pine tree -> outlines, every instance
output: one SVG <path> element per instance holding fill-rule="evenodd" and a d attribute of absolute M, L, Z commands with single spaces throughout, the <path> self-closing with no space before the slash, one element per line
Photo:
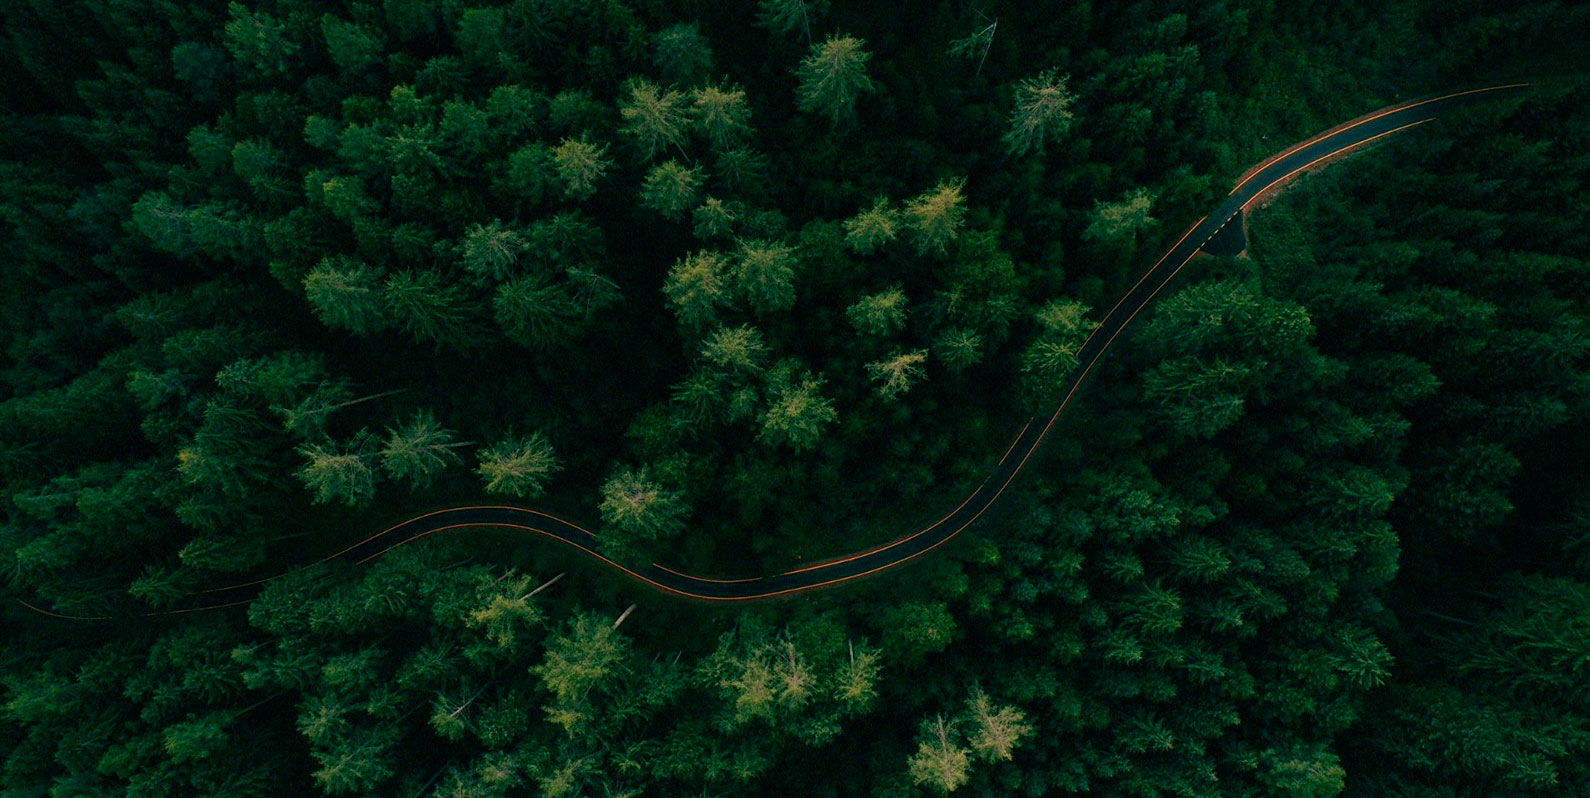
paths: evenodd
<path fill-rule="evenodd" d="M 669 147 L 681 148 L 688 130 L 689 118 L 683 93 L 675 90 L 664 90 L 644 78 L 631 80 L 624 86 L 628 96 L 618 104 L 623 123 L 618 131 L 633 140 L 642 158 L 648 160 Z"/>
<path fill-rule="evenodd" d="M 458 247 L 458 253 L 463 267 L 483 283 L 499 283 L 514 275 L 521 253 L 527 248 L 527 242 L 518 231 L 504 227 L 500 220 L 493 220 L 487 225 L 475 224 L 467 231 Z"/>
<path fill-rule="evenodd" d="M 998 22 L 996 18 L 969 36 L 951 41 L 947 51 L 947 55 L 969 58 L 976 58 L 978 62 L 974 75 L 979 75 L 986 59 L 997 31 Z M 988 18 L 979 12 L 986 21 Z"/>
<path fill-rule="evenodd" d="M 756 24 L 784 35 L 799 31 L 806 42 L 811 42 L 811 24 L 826 13 L 829 4 L 828 0 L 759 0 Z"/>
<path fill-rule="evenodd" d="M 578 202 L 587 199 L 595 193 L 597 183 L 613 164 L 606 156 L 607 145 L 599 146 L 583 138 L 577 139 L 565 138 L 551 152 L 552 165 L 563 188 L 563 195 Z"/>
<path fill-rule="evenodd" d="M 835 692 L 837 698 L 852 711 L 858 713 L 866 709 L 876 695 L 876 681 L 881 669 L 879 653 L 864 646 L 858 652 L 854 644 L 847 645 L 848 659 L 839 669 L 836 675 Z"/>
<path fill-rule="evenodd" d="M 287 26 L 277 19 L 263 12 L 253 12 L 237 2 L 232 2 L 227 6 L 231 19 L 224 26 L 224 43 L 237 62 L 263 77 L 271 77 L 287 72 L 294 63 L 299 44 L 287 37 Z"/>
<path fill-rule="evenodd" d="M 700 330 L 716 319 L 717 308 L 727 302 L 729 290 L 727 283 L 727 261 L 721 254 L 707 250 L 702 250 L 678 259 L 670 269 L 663 286 L 663 292 L 673 306 L 674 313 L 683 326 Z"/>
<path fill-rule="evenodd" d="M 878 383 L 877 390 L 882 399 L 887 402 L 893 401 L 923 377 L 927 352 L 923 350 L 903 352 L 897 350 L 886 357 L 867 364 L 866 369 L 870 377 Z"/>
<path fill-rule="evenodd" d="M 644 554 L 653 544 L 673 538 L 683 530 L 688 508 L 679 492 L 667 488 L 652 478 L 649 468 L 624 468 L 617 470 L 602 487 L 599 509 L 605 524 L 599 542 L 604 553 L 622 562 L 642 563 Z"/>
<path fill-rule="evenodd" d="M 967 705 L 972 730 L 968 736 L 968 741 L 973 752 L 981 758 L 990 761 L 1011 759 L 1013 750 L 1019 741 L 1032 733 L 1032 727 L 1025 722 L 1024 712 L 1012 706 L 995 706 L 989 698 L 980 688 L 975 688 Z"/>
<path fill-rule="evenodd" d="M 823 431 L 837 419 L 837 413 L 831 401 L 821 394 L 822 379 L 806 373 L 797 378 L 794 365 L 786 363 L 772 370 L 768 378 L 769 405 L 763 416 L 758 439 L 776 445 L 786 445 L 798 452 L 813 448 L 821 438 Z"/>
<path fill-rule="evenodd" d="M 574 332 L 585 315 L 571 296 L 566 285 L 551 282 L 541 273 L 524 276 L 499 286 L 493 296 L 493 317 L 509 340 L 532 349 L 549 350 L 565 343 Z"/>
<path fill-rule="evenodd" d="M 460 287 L 446 281 L 439 272 L 428 270 L 411 270 L 392 275 L 386 282 L 383 296 L 390 319 L 417 342 L 459 348 L 466 347 L 476 341 L 479 331 L 474 322 L 471 305 Z"/>
<path fill-rule="evenodd" d="M 891 208 L 888 199 L 880 196 L 869 209 L 862 211 L 844 222 L 846 245 L 854 252 L 861 255 L 873 254 L 898 236 L 900 213 Z"/>
<path fill-rule="evenodd" d="M 764 240 L 743 240 L 739 242 L 739 251 L 734 270 L 736 293 L 744 299 L 753 311 L 759 314 L 788 309 L 795 302 L 794 269 L 797 262 L 792 247 Z"/>
<path fill-rule="evenodd" d="M 720 327 L 703 341 L 700 354 L 703 359 L 724 372 L 735 375 L 755 374 L 761 371 L 768 352 L 767 347 L 759 330 L 749 325 L 741 325 L 733 328 Z"/>
<path fill-rule="evenodd" d="M 346 792 L 369 794 L 374 788 L 390 779 L 395 774 L 391 752 L 399 737 L 399 728 L 391 726 L 360 726 L 328 747 L 313 750 L 312 755 L 321 767 L 310 774 L 321 789 L 333 794 Z"/>
<path fill-rule="evenodd" d="M 377 28 L 343 20 L 331 14 L 321 16 L 321 29 L 328 55 L 343 73 L 357 72 L 376 65 L 385 45 L 383 33 Z"/>
<path fill-rule="evenodd" d="M 686 86 L 695 84 L 712 73 L 713 55 L 708 41 L 701 32 L 698 22 L 676 24 L 663 28 L 655 33 L 652 40 L 652 61 L 667 83 Z"/>
<path fill-rule="evenodd" d="M 441 427 L 429 411 L 421 410 L 407 423 L 389 429 L 389 438 L 381 451 L 382 465 L 387 474 L 397 480 L 406 480 L 412 489 L 420 489 L 430 483 L 440 471 L 459 460 L 454 448 L 471 444 L 467 442 L 453 442 L 453 433 Z"/>
<path fill-rule="evenodd" d="M 690 111 L 695 130 L 715 151 L 724 152 L 742 144 L 752 134 L 749 122 L 751 112 L 744 89 L 732 84 L 723 86 L 709 85 L 693 89 L 690 94 Z"/>
<path fill-rule="evenodd" d="M 897 285 L 882 292 L 864 297 L 847 308 L 846 314 L 852 325 L 860 333 L 877 336 L 884 336 L 903 328 L 905 323 L 907 299 L 902 289 Z"/>
<path fill-rule="evenodd" d="M 1070 108 L 1076 98 L 1067 87 L 1068 77 L 1057 77 L 1055 70 L 1051 69 L 1036 76 L 1019 81 L 1015 89 L 1015 106 L 1011 113 L 1010 128 L 1002 137 L 1008 154 L 1013 157 L 1025 155 L 1029 151 L 1036 150 L 1041 153 L 1044 143 L 1055 139 L 1066 131 L 1073 115 Z"/>
<path fill-rule="evenodd" d="M 863 94 L 875 91 L 875 86 L 866 73 L 866 64 L 872 55 L 863 49 L 865 44 L 863 40 L 850 36 L 841 37 L 831 36 L 820 45 L 814 45 L 798 69 L 797 105 L 800 110 L 817 113 L 827 117 L 834 126 L 854 115 L 854 103 Z"/>
<path fill-rule="evenodd" d="M 479 464 L 477 470 L 484 482 L 486 492 L 511 495 L 521 498 L 536 498 L 544 493 L 546 481 L 562 468 L 550 444 L 542 434 L 538 432 L 525 436 L 508 436 L 478 453 Z"/>
<path fill-rule="evenodd" d="M 545 660 L 530 669 L 554 697 L 554 703 L 546 709 L 549 718 L 573 737 L 590 718 L 591 708 L 588 694 L 606 680 L 620 673 L 629 654 L 630 643 L 613 625 L 595 616 L 583 613 L 576 616 L 563 630 L 547 639 Z"/>
<path fill-rule="evenodd" d="M 742 217 L 743 209 L 741 203 L 733 201 L 726 202 L 708 195 L 701 205 L 692 210 L 693 225 L 692 232 L 697 239 L 705 242 L 718 238 L 727 238 L 733 234 L 735 224 Z"/>
<path fill-rule="evenodd" d="M 905 205 L 904 212 L 906 226 L 915 244 L 918 254 L 944 255 L 950 242 L 955 239 L 964 223 L 965 211 L 961 189 L 965 180 L 955 179 L 940 182 L 935 188 L 913 198 Z"/>
<path fill-rule="evenodd" d="M 718 181 L 730 190 L 737 192 L 749 199 L 764 195 L 768 192 L 770 163 L 766 155 L 744 146 L 740 146 L 717 154 L 712 173 Z"/>
<path fill-rule="evenodd" d="M 1083 232 L 1084 238 L 1127 245 L 1133 245 L 1138 234 L 1154 225 L 1156 221 L 1150 214 L 1154 199 L 1147 189 L 1139 188 L 1127 194 L 1121 201 L 1112 203 L 1101 202 L 1096 204 L 1088 225 Z"/>
<path fill-rule="evenodd" d="M 908 759 L 908 771 L 914 783 L 927 786 L 944 793 L 952 792 L 967 783 L 971 763 L 968 750 L 958 744 L 956 730 L 951 722 L 940 715 L 923 724 L 919 734 L 917 753 Z"/>
<path fill-rule="evenodd" d="M 643 181 L 640 196 L 640 205 L 655 211 L 669 221 L 680 221 L 695 204 L 697 191 L 702 183 L 702 177 L 697 171 L 673 160 L 669 160 L 650 169 Z"/>
<path fill-rule="evenodd" d="M 935 359 L 953 372 L 963 371 L 982 360 L 982 338 L 974 331 L 961 327 L 952 327 L 944 330 L 935 338 L 932 349 Z"/>
<path fill-rule="evenodd" d="M 299 451 L 306 459 L 306 464 L 298 470 L 298 476 L 315 495 L 313 501 L 318 504 L 338 501 L 349 506 L 362 504 L 374 496 L 375 474 L 369 463 L 373 455 L 374 441 L 367 431 L 362 431 L 346 444 L 340 446 L 329 440 L 299 447 Z"/>
<path fill-rule="evenodd" d="M 305 295 L 317 317 L 329 327 L 345 329 L 360 335 L 370 335 L 384 329 L 388 323 L 383 296 L 380 271 L 356 259 L 345 256 L 332 256 L 324 259 L 303 278 Z"/>

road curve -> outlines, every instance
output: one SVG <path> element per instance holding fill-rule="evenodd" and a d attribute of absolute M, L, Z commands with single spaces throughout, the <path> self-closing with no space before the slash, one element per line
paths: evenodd
<path fill-rule="evenodd" d="M 473 505 L 437 510 L 398 523 L 322 560 L 342 560 L 361 563 L 397 546 L 435 534 L 466 528 L 505 528 L 551 537 L 662 592 L 699 600 L 726 602 L 768 599 L 860 579 L 909 562 L 948 542 L 983 516 L 1029 462 L 1080 387 L 1118 336 L 1228 223 L 1241 223 L 1241 213 L 1261 196 L 1308 169 L 1476 101 L 1516 93 L 1529 84 L 1517 83 L 1479 88 L 1392 106 L 1293 145 L 1251 168 L 1214 212 L 1194 223 L 1106 314 L 1077 352 L 1077 364 L 1060 387 L 1052 410 L 1027 422 L 987 477 L 972 493 L 933 524 L 889 542 L 861 551 L 770 575 L 738 579 L 716 579 L 679 572 L 658 563 L 632 570 L 599 554 L 595 533 L 569 521 L 537 510 L 505 505 Z M 194 606 L 145 615 L 162 615 L 246 604 L 259 586 L 278 577 L 203 591 Z M 26 605 L 51 616 L 90 619 L 83 616 L 65 616 Z"/>

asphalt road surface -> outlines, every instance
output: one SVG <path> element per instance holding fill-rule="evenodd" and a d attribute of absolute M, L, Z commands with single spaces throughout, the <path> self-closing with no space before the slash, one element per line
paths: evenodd
<path fill-rule="evenodd" d="M 934 524 L 870 549 L 768 575 L 738 579 L 716 579 L 682 573 L 658 564 L 632 570 L 599 554 L 595 534 L 574 523 L 537 510 L 503 505 L 464 506 L 435 511 L 404 521 L 324 559 L 360 563 L 410 541 L 453 530 L 490 527 L 518 530 L 548 536 L 661 591 L 694 599 L 713 601 L 745 601 L 765 599 L 848 582 L 902 565 L 935 550 L 978 521 L 995 503 L 1032 458 L 1082 384 L 1123 330 L 1137 318 L 1201 250 L 1233 223 L 1240 229 L 1243 212 L 1263 195 L 1309 169 L 1474 102 L 1517 93 L 1529 84 L 1518 83 L 1486 87 L 1402 104 L 1366 116 L 1296 144 L 1251 168 L 1216 210 L 1193 225 L 1105 315 L 1078 352 L 1078 364 L 1058 390 L 1052 411 L 1028 421 L 981 485 Z M 245 604 L 267 579 L 205 591 L 192 606 L 151 616 Z"/>

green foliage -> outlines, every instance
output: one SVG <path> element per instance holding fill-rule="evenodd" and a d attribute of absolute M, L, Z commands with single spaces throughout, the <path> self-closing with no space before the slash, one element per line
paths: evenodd
<path fill-rule="evenodd" d="M 494 220 L 488 225 L 474 225 L 465 234 L 458 252 L 463 267 L 480 280 L 493 283 L 502 282 L 515 274 L 521 253 L 527 248 L 528 243 L 518 231 L 504 227 L 499 220 Z"/>
<path fill-rule="evenodd" d="M 1014 103 L 1007 131 L 1002 137 L 1008 155 L 1019 157 L 1033 150 L 1041 152 L 1045 143 L 1056 139 L 1068 129 L 1073 115 L 1071 107 L 1076 98 L 1068 89 L 1068 77 L 1058 77 L 1052 69 L 1017 83 L 1014 92 Z"/>
<path fill-rule="evenodd" d="M 653 549 L 655 543 L 670 541 L 683 531 L 685 518 L 689 509 L 679 492 L 668 488 L 652 478 L 649 468 L 620 468 L 603 484 L 599 508 L 604 523 L 603 532 L 598 542 L 604 553 L 620 562 L 639 563 L 643 552 Z"/>
<path fill-rule="evenodd" d="M 805 373 L 797 374 L 797 367 L 789 363 L 782 363 L 770 371 L 768 379 L 769 405 L 762 417 L 759 439 L 775 445 L 785 445 L 798 452 L 812 448 L 821 440 L 824 430 L 838 418 L 838 413 L 832 402 L 821 394 L 822 378 Z"/>
<path fill-rule="evenodd" d="M 673 311 L 681 324 L 693 328 L 702 328 L 716 318 L 717 307 L 727 302 L 729 291 L 726 259 L 718 253 L 703 250 L 680 258 L 670 269 L 663 287 L 663 292 L 673 307 Z"/>
<path fill-rule="evenodd" d="M 854 252 L 861 255 L 872 254 L 897 237 L 900 225 L 900 214 L 891 208 L 887 199 L 880 197 L 871 208 L 863 211 L 845 221 L 846 244 Z"/>
<path fill-rule="evenodd" d="M 810 31 L 812 22 L 819 20 L 827 11 L 829 4 L 828 0 L 759 0 L 756 21 L 758 25 L 785 35 L 799 31 L 804 39 L 809 42 L 811 38 Z"/>
<path fill-rule="evenodd" d="M 871 335 L 883 336 L 900 329 L 905 325 L 907 298 L 901 288 L 896 286 L 882 292 L 864 297 L 846 309 L 846 315 L 858 332 Z"/>
<path fill-rule="evenodd" d="M 681 147 L 687 134 L 689 117 L 685 94 L 675 90 L 664 90 L 648 80 L 638 79 L 630 82 L 626 87 L 627 97 L 619 103 L 619 110 L 623 123 L 619 130 L 634 142 L 642 158 L 649 160 L 668 147 Z"/>
<path fill-rule="evenodd" d="M 347 72 L 353 72 L 372 67 L 377 64 L 385 45 L 383 35 L 379 29 L 341 19 L 328 13 L 322 17 L 320 26 L 327 53 L 338 68 Z"/>
<path fill-rule="evenodd" d="M 380 331 L 388 325 L 380 272 L 353 258 L 339 256 L 325 258 L 303 278 L 305 296 L 318 318 L 329 327 L 345 329 L 359 335 L 369 335 Z"/>
<path fill-rule="evenodd" d="M 751 112 L 744 89 L 731 85 L 708 85 L 690 90 L 690 110 L 692 122 L 697 133 L 716 151 L 728 151 L 744 142 L 752 133 L 749 121 Z"/>
<path fill-rule="evenodd" d="M 1099 202 L 1095 207 L 1087 227 L 1083 232 L 1084 238 L 1105 242 L 1128 243 L 1134 242 L 1137 236 L 1154 225 L 1157 221 L 1149 214 L 1154 200 L 1148 190 L 1140 188 L 1130 192 L 1118 202 Z"/>
<path fill-rule="evenodd" d="M 697 22 L 675 24 L 657 31 L 653 37 L 652 63 L 657 67 L 666 82 L 681 85 L 691 85 L 705 78 L 712 72 L 713 55 L 707 39 L 701 32 Z"/>
<path fill-rule="evenodd" d="M 1539 72 L 1572 75 L 1590 15 L 1574 3 L 1462 8 L 1149 7 L 889 5 L 766 0 L 755 5 L 594 2 L 182 3 L 10 3 L 2 30 L 6 264 L 0 282 L 0 587 L 0 792 L 10 795 L 753 795 L 1570 796 L 1590 782 L 1586 626 L 1587 257 L 1584 81 L 1533 79 L 1528 91 L 1469 95 L 1444 118 L 1387 138 L 1247 209 L 1247 257 L 1192 259 L 1112 343 L 1058 417 L 1049 417 L 1085 339 L 1184 223 L 1215 206 L 1243 169 L 1308 134 L 1392 102 Z M 503 502 L 595 531 L 580 543 L 651 579 L 653 563 L 718 579 L 775 578 L 853 551 L 911 552 L 910 567 L 875 573 L 786 600 L 749 604 L 658 600 L 649 588 L 527 530 L 486 524 L 413 537 L 391 522 L 438 507 Z M 924 552 L 921 528 L 959 534 Z"/>
<path fill-rule="evenodd" d="M 445 282 L 437 271 L 417 270 L 398 273 L 388 278 L 384 287 L 383 296 L 389 318 L 416 342 L 442 346 L 464 347 L 468 345 L 475 336 L 473 313 L 468 299 L 460 287 Z"/>
<path fill-rule="evenodd" d="M 298 478 L 313 492 L 315 503 L 340 502 L 351 507 L 365 503 L 375 494 L 375 473 L 370 463 L 374 453 L 373 439 L 365 432 L 346 443 L 339 445 L 331 441 L 301 446 L 299 450 L 306 462 L 297 472 Z M 195 462 L 194 455 L 184 464 L 191 470 Z"/>
<path fill-rule="evenodd" d="M 656 212 L 664 218 L 673 221 L 680 221 L 695 205 L 697 192 L 702 182 L 702 177 L 696 170 L 685 166 L 672 159 L 649 170 L 642 185 L 640 197 L 641 205 Z"/>
<path fill-rule="evenodd" d="M 942 255 L 946 253 L 949 243 L 955 239 L 964 223 L 966 213 L 961 192 L 964 181 L 958 179 L 941 182 L 934 188 L 909 200 L 903 210 L 905 226 L 911 237 L 919 254 L 930 254 Z"/>
<path fill-rule="evenodd" d="M 865 69 L 872 55 L 865 50 L 865 40 L 852 36 L 831 36 L 821 44 L 813 45 L 809 54 L 801 63 L 796 75 L 798 80 L 797 97 L 800 110 L 820 114 L 836 125 L 854 115 L 854 105 L 861 95 L 874 92 L 877 88 Z M 800 7 L 799 17 L 803 26 L 806 15 L 805 4 L 797 0 L 784 3 L 775 3 L 774 7 L 788 8 L 793 5 Z"/>
<path fill-rule="evenodd" d="M 924 364 L 927 358 L 927 353 L 924 349 L 907 352 L 897 351 L 879 360 L 867 364 L 866 368 L 870 377 L 877 383 L 876 389 L 880 397 L 886 402 L 893 401 L 924 377 Z"/>
<path fill-rule="evenodd" d="M 418 489 L 430 483 L 440 471 L 459 460 L 454 448 L 467 444 L 452 441 L 454 433 L 441 427 L 429 411 L 418 411 L 409 421 L 389 429 L 389 435 L 380 453 L 383 470 L 395 480 L 407 481 L 411 488 Z"/>
<path fill-rule="evenodd" d="M 708 195 L 701 205 L 692 210 L 693 234 L 698 239 L 704 241 L 731 236 L 743 213 L 743 206 L 737 202 L 721 200 Z"/>
<path fill-rule="evenodd" d="M 227 5 L 231 20 L 224 25 L 224 44 L 236 61 L 262 77 L 272 77 L 287 71 L 299 48 L 299 44 L 288 37 L 286 24 L 265 12 L 253 12 L 236 2 Z"/>
<path fill-rule="evenodd" d="M 797 263 L 793 249 L 782 244 L 760 239 L 737 240 L 738 250 L 732 273 L 736 294 L 756 313 L 765 314 L 790 308 L 795 302 L 794 269 Z"/>
<path fill-rule="evenodd" d="M 577 201 L 587 199 L 595 193 L 597 184 L 612 166 L 612 161 L 606 157 L 606 145 L 599 146 L 583 138 L 577 139 L 566 138 L 551 150 L 551 162 L 562 188 L 563 196 Z"/>
<path fill-rule="evenodd" d="M 479 451 L 477 472 L 482 478 L 486 492 L 511 495 L 520 498 L 536 498 L 544 493 L 546 481 L 562 468 L 551 445 L 540 432 L 520 437 L 510 435 Z"/>

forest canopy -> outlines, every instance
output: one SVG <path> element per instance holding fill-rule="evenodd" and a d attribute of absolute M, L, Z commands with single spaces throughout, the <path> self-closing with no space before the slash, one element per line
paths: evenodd
<path fill-rule="evenodd" d="M 0 796 L 1020 795 L 1478 798 L 1580 795 L 1590 782 L 1590 500 L 1583 463 L 1590 457 L 1590 145 L 1583 7 L 1553 2 L 908 4 L 781 0 L 726 4 L 645 0 L 271 0 L 219 3 L 13 0 L 5 6 L 0 95 L 0 484 Z M 1112 348 L 1023 474 L 969 533 L 904 569 L 772 602 L 713 607 L 661 595 L 556 542 L 489 526 L 446 530 L 358 562 L 326 560 L 404 519 L 449 506 L 506 503 L 578 521 L 612 562 L 727 576 L 768 574 L 874 546 L 933 522 L 981 483 L 1034 410 L 1052 402 L 1089 332 L 1146 269 L 1254 163 L 1311 134 L 1391 103 L 1513 79 L 1534 84 L 1368 148 L 1253 208 L 1241 256 L 1203 256 Z M 238 582 L 252 594 L 196 612 Z"/>

